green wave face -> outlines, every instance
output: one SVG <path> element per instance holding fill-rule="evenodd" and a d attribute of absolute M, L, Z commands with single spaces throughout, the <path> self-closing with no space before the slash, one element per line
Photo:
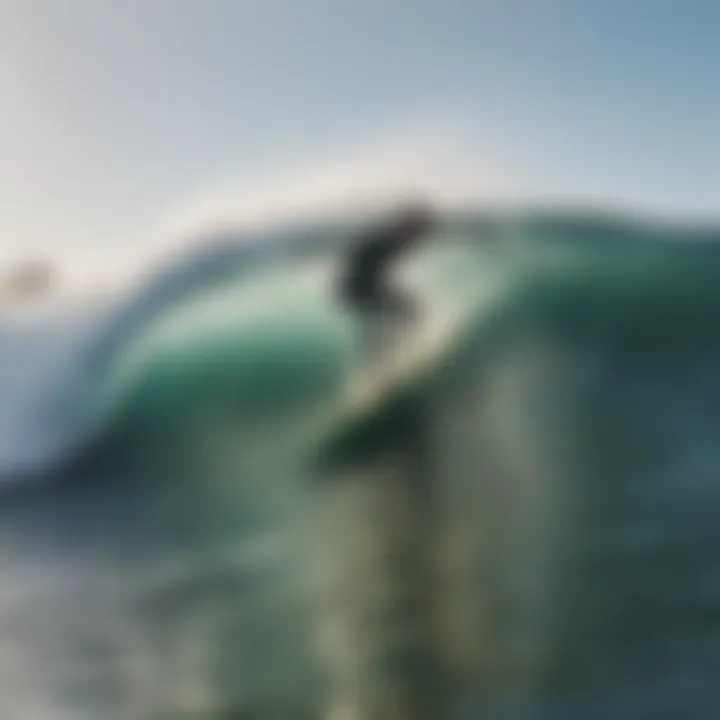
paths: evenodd
<path fill-rule="evenodd" d="M 694 241 L 693 233 L 604 218 L 551 217 L 506 220 L 500 243 L 476 218 L 458 222 L 458 231 L 414 261 L 402 277 L 430 302 L 442 302 L 491 277 L 504 287 L 423 381 L 381 404 L 354 438 L 353 450 L 326 467 L 319 463 L 324 441 L 307 431 L 356 372 L 356 329 L 328 294 L 334 270 L 332 255 L 297 266 L 281 265 L 248 281 L 224 284 L 161 315 L 127 343 L 103 389 L 113 410 L 105 435 L 80 464 L 65 475 L 7 496 L 0 525 L 7 593 L 0 595 L 0 616 L 15 628 L 3 646 L 28 679 L 22 687 L 0 680 L 0 706 L 41 707 L 48 717 L 319 718 L 327 704 L 372 708 L 440 702 L 447 712 L 469 707 L 473 717 L 489 717 L 508 701 L 521 717 L 660 717 L 661 710 L 697 718 L 719 701 L 713 678 L 720 621 L 715 600 L 720 412 L 720 251 Z M 432 548 L 440 562 L 433 583 L 415 571 Z M 418 597 L 432 597 L 443 631 L 430 622 Z M 425 647 L 407 638 L 432 637 Z"/>

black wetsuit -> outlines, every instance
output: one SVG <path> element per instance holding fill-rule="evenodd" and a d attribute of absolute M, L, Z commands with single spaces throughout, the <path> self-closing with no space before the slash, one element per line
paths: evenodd
<path fill-rule="evenodd" d="M 393 229 L 384 228 L 362 238 L 351 251 L 345 275 L 341 280 L 340 293 L 345 304 L 356 311 L 375 312 L 382 310 L 397 311 L 410 311 L 412 306 L 409 298 L 389 285 L 387 275 L 392 263 L 404 250 L 406 245 L 404 236 Z"/>

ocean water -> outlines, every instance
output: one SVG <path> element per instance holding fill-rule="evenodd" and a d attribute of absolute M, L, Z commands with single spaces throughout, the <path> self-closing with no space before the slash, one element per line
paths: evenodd
<path fill-rule="evenodd" d="M 720 625 L 717 516 L 720 511 L 720 256 L 711 230 L 555 213 L 510 216 L 479 214 L 463 218 L 404 269 L 402 279 L 433 307 L 490 282 L 497 288 L 423 377 L 386 395 L 357 426 L 326 421 L 359 371 L 358 329 L 331 297 L 339 255 L 336 231 L 307 231 L 245 246 L 230 237 L 143 279 L 131 292 L 100 305 L 65 308 L 34 318 L 1 318 L 0 450 L 0 717 L 9 720 L 304 718 L 713 718 L 719 701 Z"/>

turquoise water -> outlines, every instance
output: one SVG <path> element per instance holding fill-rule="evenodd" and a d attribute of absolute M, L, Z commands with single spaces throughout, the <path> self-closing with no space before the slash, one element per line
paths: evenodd
<path fill-rule="evenodd" d="M 6 493 L 0 508 L 5 589 L 0 595 L 5 657 L 0 665 L 2 717 L 102 718 L 318 718 L 327 706 L 353 705 L 367 709 L 415 707 L 410 717 L 629 718 L 714 718 L 716 658 L 720 629 L 716 566 L 720 409 L 720 252 L 687 229 L 644 226 L 618 220 L 559 217 L 497 220 L 500 234 L 469 222 L 413 264 L 403 279 L 437 303 L 490 278 L 502 287 L 423 382 L 382 404 L 331 468 L 318 463 L 324 439 L 307 432 L 356 372 L 355 328 L 328 296 L 334 261 L 331 248 L 306 261 L 278 261 L 269 269 L 174 301 L 128 335 L 98 390 L 113 400 L 104 431 L 73 465 Z"/>

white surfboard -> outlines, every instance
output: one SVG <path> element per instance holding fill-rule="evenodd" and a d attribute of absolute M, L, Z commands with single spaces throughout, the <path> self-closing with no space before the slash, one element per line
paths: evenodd
<path fill-rule="evenodd" d="M 389 395 L 420 380 L 424 374 L 433 368 L 448 352 L 452 352 L 454 339 L 467 327 L 497 288 L 489 284 L 477 292 L 466 293 L 453 299 L 435 303 L 418 322 L 409 327 L 397 326 L 395 333 L 390 333 L 387 347 L 381 347 L 379 356 L 369 358 L 367 363 L 360 365 L 351 375 L 345 389 L 335 401 L 323 424 L 327 427 L 342 425 L 373 411 Z"/>
<path fill-rule="evenodd" d="M 358 368 L 357 373 L 351 378 L 342 401 L 346 406 L 360 404 L 366 401 L 371 404 L 374 396 L 380 395 L 387 389 L 399 383 L 408 382 L 424 369 L 431 367 L 443 350 L 456 334 L 463 321 L 463 309 L 452 306 L 446 306 L 432 312 L 411 326 L 398 323 L 385 334 L 384 344 L 374 350 L 377 355 L 368 357 L 366 362 Z"/>

